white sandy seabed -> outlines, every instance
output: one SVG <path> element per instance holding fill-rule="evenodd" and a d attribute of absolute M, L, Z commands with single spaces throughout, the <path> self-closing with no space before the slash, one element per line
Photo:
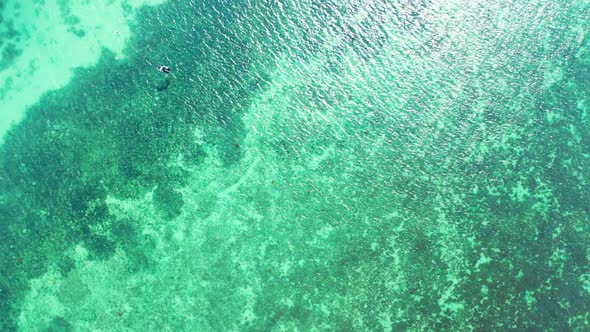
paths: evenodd
<path fill-rule="evenodd" d="M 130 25 L 138 8 L 145 5 L 157 5 L 167 0 L 123 0 L 101 1 L 67 0 L 8 0 L 0 11 L 0 144 L 4 142 L 4 137 L 9 128 L 22 119 L 28 107 L 36 103 L 43 94 L 51 90 L 58 89 L 66 85 L 72 77 L 72 70 L 79 67 L 91 67 L 97 63 L 103 48 L 109 49 L 121 59 L 125 57 L 123 50 L 130 36 Z M 9 53 L 18 54 L 8 59 Z M 11 48 L 12 52 L 5 52 L 6 48 Z"/>

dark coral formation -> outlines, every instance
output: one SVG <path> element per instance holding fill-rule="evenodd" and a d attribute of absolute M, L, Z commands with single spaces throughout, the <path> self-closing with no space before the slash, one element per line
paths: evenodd
<path fill-rule="evenodd" d="M 123 246 L 139 261 L 132 269 L 148 265 L 148 259 L 140 253 L 143 241 L 128 238 L 134 226 L 113 218 L 105 204 L 106 193 L 125 198 L 135 197 L 159 185 L 163 178 L 168 183 L 158 188 L 155 196 L 157 205 L 170 219 L 179 214 L 183 198 L 171 187 L 183 185 L 183 171 L 165 165 L 181 152 L 187 165 L 199 165 L 205 156 L 203 150 L 192 142 L 192 130 L 196 123 L 218 122 L 220 129 L 206 139 L 221 147 L 230 146 L 234 152 L 236 138 L 242 135 L 240 120 L 233 115 L 246 105 L 248 97 L 255 92 L 246 84 L 252 79 L 246 70 L 252 55 L 245 51 L 227 47 L 218 48 L 233 54 L 204 54 L 204 46 L 221 42 L 202 32 L 221 24 L 212 8 L 201 8 L 211 13 L 210 21 L 191 20 L 195 26 L 179 27 L 172 35 L 163 29 L 155 29 L 166 16 L 166 21 L 189 22 L 179 17 L 195 10 L 179 4 L 144 11 L 140 16 L 141 24 L 134 28 L 136 37 L 128 50 L 131 56 L 127 62 L 117 62 L 111 53 L 105 51 L 96 67 L 78 71 L 70 84 L 66 88 L 46 94 L 39 103 L 28 110 L 26 118 L 9 132 L 0 152 L 0 229 L 1 235 L 0 254 L 7 267 L 0 272 L 0 312 L 1 330 L 13 330 L 15 311 L 29 279 L 37 277 L 53 264 L 60 265 L 65 274 L 71 267 L 66 258 L 60 258 L 56 253 L 63 252 L 73 244 L 83 242 L 96 260 L 108 258 L 118 246 Z M 184 65 L 177 74 L 186 84 L 174 86 L 158 99 L 148 82 L 157 80 L 158 72 L 145 65 L 144 53 L 133 51 L 148 47 L 153 58 L 171 57 L 173 64 Z M 110 237 L 93 231 L 98 224 L 108 227 L 117 224 L 118 228 Z M 227 91 L 232 103 L 219 101 L 214 95 L 219 91 Z M 226 154 L 224 161 L 229 164 L 237 160 L 239 152 Z M 207 68 L 196 81 L 196 75 L 198 63 Z M 174 45 L 184 45 L 184 49 L 176 49 Z"/>

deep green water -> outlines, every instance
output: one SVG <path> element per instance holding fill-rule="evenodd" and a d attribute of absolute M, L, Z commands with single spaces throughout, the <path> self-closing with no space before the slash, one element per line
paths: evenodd
<path fill-rule="evenodd" d="M 97 67 L 77 71 L 69 86 L 46 94 L 6 136 L 0 152 L 0 331 L 476 331 L 507 330 L 581 331 L 590 329 L 590 44 L 590 4 L 586 1 L 261 1 L 180 1 L 141 10 L 124 61 L 105 50 Z M 163 63 L 174 70 L 168 77 L 153 68 Z"/>

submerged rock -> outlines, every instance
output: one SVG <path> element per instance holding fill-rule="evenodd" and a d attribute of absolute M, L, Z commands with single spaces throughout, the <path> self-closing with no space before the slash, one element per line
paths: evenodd
<path fill-rule="evenodd" d="M 177 191 L 172 187 L 167 185 L 158 186 L 154 193 L 154 203 L 158 209 L 162 211 L 167 219 L 172 219 L 180 215 L 183 204 L 184 206 L 184 201 L 181 193 Z"/>
<path fill-rule="evenodd" d="M 167 77 L 164 79 L 159 81 L 156 87 L 157 91 L 164 91 L 168 89 L 171 83 L 171 79 L 168 77 Z"/>
<path fill-rule="evenodd" d="M 51 320 L 51 321 L 48 326 L 46 332 L 69 332 L 73 330 L 70 323 L 62 317 L 56 317 Z"/>

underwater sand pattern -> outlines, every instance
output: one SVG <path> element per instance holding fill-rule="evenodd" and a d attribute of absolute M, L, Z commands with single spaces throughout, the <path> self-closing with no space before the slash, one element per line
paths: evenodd
<path fill-rule="evenodd" d="M 5 135 L 0 152 L 0 260 L 6 268 L 0 270 L 0 331 L 357 331 L 588 330 L 590 326 L 590 204 L 590 125 L 590 60 L 589 29 L 590 5 L 582 1 L 501 1 L 297 1 L 277 2 L 172 1 L 136 9 L 124 48 L 102 48 L 96 64 L 78 65 L 67 84 L 45 93 Z M 63 1 L 61 11 L 73 11 L 78 1 Z M 156 65 L 171 65 L 169 76 L 156 70 Z M 72 20 L 71 35 L 80 29 L 89 33 Z M 7 72 L 17 63 L 3 58 Z"/>

